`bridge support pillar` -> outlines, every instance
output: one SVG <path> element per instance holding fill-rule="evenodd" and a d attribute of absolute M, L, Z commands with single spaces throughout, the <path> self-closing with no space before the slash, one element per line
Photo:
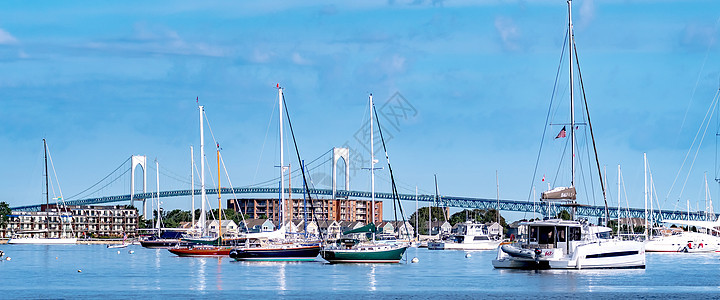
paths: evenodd
<path fill-rule="evenodd" d="M 349 191 L 349 179 L 350 171 L 349 148 L 335 148 L 334 146 L 333 151 L 332 178 L 332 198 L 335 199 L 337 190 L 337 163 L 340 158 L 344 159 L 345 165 L 345 191 Z"/>
<path fill-rule="evenodd" d="M 147 193 L 147 189 L 146 184 L 147 184 L 146 161 L 146 156 L 133 155 L 131 158 L 131 192 L 130 196 L 131 200 L 131 205 L 134 206 L 135 181 L 135 170 L 138 165 L 142 168 L 143 172 L 143 193 Z M 147 210 L 146 203 L 145 199 L 143 199 L 143 216 L 146 216 Z"/>

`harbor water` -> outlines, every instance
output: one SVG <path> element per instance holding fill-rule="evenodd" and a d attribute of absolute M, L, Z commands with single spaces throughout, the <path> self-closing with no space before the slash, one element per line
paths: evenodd
<path fill-rule="evenodd" d="M 622 270 L 529 271 L 492 269 L 491 262 L 495 255 L 494 251 L 471 252 L 453 251 L 432 251 L 425 249 L 409 248 L 407 252 L 408 261 L 401 264 L 325 264 L 319 257 L 317 262 L 291 263 L 237 262 L 226 257 L 178 257 L 162 249 L 146 249 L 135 245 L 120 249 L 109 249 L 102 245 L 0 245 L 0 249 L 11 259 L 0 261 L 2 299 L 29 298 L 52 298 L 56 299 L 145 297 L 150 298 L 180 297 L 185 298 L 225 298 L 241 296 L 255 298 L 342 298 L 346 299 L 389 298 L 403 298 L 432 299 L 469 297 L 520 298 L 540 297 L 545 298 L 589 297 L 596 298 L 695 298 L 720 297 L 720 254 L 647 254 L 647 268 Z M 413 257 L 418 257 L 419 263 L 409 263 Z"/>

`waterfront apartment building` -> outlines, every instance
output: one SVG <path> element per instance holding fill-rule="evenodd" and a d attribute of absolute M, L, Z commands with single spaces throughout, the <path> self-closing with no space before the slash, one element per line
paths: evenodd
<path fill-rule="evenodd" d="M 42 237 L 49 235 L 49 237 L 72 236 L 80 238 L 100 237 L 121 238 L 125 235 L 130 238 L 136 236 L 139 218 L 137 208 L 123 205 L 109 206 L 101 206 L 71 205 L 60 207 L 51 203 L 51 205 L 41 205 L 40 211 L 35 212 L 13 211 L 4 234 L 9 237 L 14 233 L 26 233 L 31 236 Z"/>
<path fill-rule="evenodd" d="M 365 223 L 370 222 L 372 213 L 372 200 L 338 199 L 313 199 L 312 204 L 302 199 L 287 199 L 286 219 L 303 220 L 306 212 L 309 219 L 313 210 L 314 210 L 316 220 L 347 221 L 354 222 L 359 221 Z M 276 222 L 279 220 L 280 211 L 278 199 L 229 199 L 227 202 L 227 207 L 246 214 L 255 219 L 262 219 L 266 218 Z M 375 201 L 375 223 L 382 222 L 383 208 L 383 201 Z"/>

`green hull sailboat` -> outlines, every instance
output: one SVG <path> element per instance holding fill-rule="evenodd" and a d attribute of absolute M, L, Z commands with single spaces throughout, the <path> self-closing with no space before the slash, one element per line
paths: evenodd
<path fill-rule="evenodd" d="M 399 263 L 407 249 L 407 245 L 380 244 L 374 243 L 362 244 L 362 243 L 349 246 L 345 243 L 339 243 L 321 250 L 320 255 L 326 260 L 331 263 Z"/>

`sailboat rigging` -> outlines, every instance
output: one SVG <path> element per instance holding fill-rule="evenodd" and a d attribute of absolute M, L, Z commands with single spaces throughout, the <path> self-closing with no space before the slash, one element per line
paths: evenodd
<path fill-rule="evenodd" d="M 46 226 L 44 230 L 34 231 L 23 231 L 14 233 L 7 243 L 10 244 L 74 244 L 77 242 L 77 238 L 72 236 L 72 233 L 68 235 L 66 231 L 66 227 L 62 218 L 67 217 L 64 213 L 67 214 L 67 210 L 64 205 L 56 205 L 53 209 L 49 203 L 49 184 L 48 161 L 48 146 L 46 140 L 43 139 L 44 158 L 45 196 L 46 203 L 45 206 L 45 214 Z M 57 237 L 52 236 L 50 229 L 50 217 L 53 210 L 57 211 L 59 222 L 60 231 Z M 60 190 L 60 196 L 58 199 L 62 201 L 62 193 Z M 43 233 L 43 238 L 38 235 Z M 57 182 L 57 174 L 54 175 Z"/>
<path fill-rule="evenodd" d="M 376 242 L 375 235 L 377 229 L 374 223 L 375 219 L 373 201 L 373 212 L 372 221 L 367 225 L 356 229 L 343 232 L 344 235 L 358 233 L 372 233 L 372 239 L 367 242 L 362 242 L 358 240 L 347 238 L 341 239 L 332 244 L 328 244 L 321 250 L 320 255 L 330 263 L 398 263 L 402 259 L 405 252 L 409 245 L 404 243 L 392 244 L 388 244 Z M 403 220 L 403 227 L 406 224 L 400 203 L 394 178 L 378 117 L 372 98 L 372 93 L 369 97 L 371 115 L 370 116 L 370 123 L 372 128 L 373 115 L 378 124 L 378 128 L 385 153 L 388 169 L 390 173 L 391 183 L 393 198 L 393 206 L 395 210 L 395 219 L 397 225 L 397 210 L 399 207 Z M 374 199 L 374 165 L 377 161 L 374 160 L 373 141 L 371 137 L 370 141 L 371 157 L 371 179 L 373 199 Z"/>

